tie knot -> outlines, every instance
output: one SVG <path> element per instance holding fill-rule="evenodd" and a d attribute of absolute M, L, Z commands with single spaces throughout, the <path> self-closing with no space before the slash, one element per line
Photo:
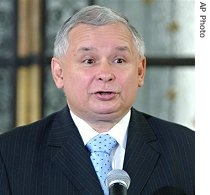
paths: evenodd
<path fill-rule="evenodd" d="M 94 137 L 87 143 L 87 147 L 91 153 L 94 152 L 104 152 L 110 155 L 113 148 L 115 148 L 117 144 L 117 142 L 114 138 L 107 134 L 100 134 Z"/>

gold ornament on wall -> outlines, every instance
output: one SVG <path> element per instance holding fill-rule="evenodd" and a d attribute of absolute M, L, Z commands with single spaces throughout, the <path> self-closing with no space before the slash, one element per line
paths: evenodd
<path fill-rule="evenodd" d="M 175 88 L 172 87 L 168 89 L 167 94 L 166 94 L 168 99 L 171 101 L 175 101 L 177 97 L 177 90 L 176 92 Z"/>
<path fill-rule="evenodd" d="M 154 0 L 143 0 L 143 3 L 148 4 L 150 4 L 154 2 Z M 142 0 L 140 0 L 140 1 L 141 1 Z"/>
<path fill-rule="evenodd" d="M 180 27 L 179 23 L 175 21 L 171 21 L 168 25 L 168 30 L 171 32 L 175 32 L 179 31 Z"/>

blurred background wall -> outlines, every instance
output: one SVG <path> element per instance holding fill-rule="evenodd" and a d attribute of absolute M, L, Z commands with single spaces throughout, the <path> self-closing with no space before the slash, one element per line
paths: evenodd
<path fill-rule="evenodd" d="M 109 7 L 122 12 L 144 37 L 146 47 L 147 67 L 147 71 L 145 84 L 143 88 L 139 90 L 139 94 L 135 104 L 137 109 L 167 120 L 179 123 L 194 129 L 194 119 L 195 115 L 194 110 L 194 75 L 195 53 L 194 42 L 195 38 L 194 33 L 194 0 L 1 0 L 0 3 L 0 133 L 10 130 L 12 127 L 29 123 L 37 120 L 65 106 L 65 99 L 62 92 L 56 89 L 51 76 L 50 67 L 50 59 L 52 55 L 54 39 L 59 27 L 68 17 L 81 8 L 88 5 L 96 4 Z"/>

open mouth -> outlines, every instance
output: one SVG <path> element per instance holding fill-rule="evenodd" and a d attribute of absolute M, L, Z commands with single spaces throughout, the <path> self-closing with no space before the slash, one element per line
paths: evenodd
<path fill-rule="evenodd" d="M 95 93 L 94 93 L 97 99 L 107 101 L 112 99 L 115 98 L 115 97 L 117 93 L 112 91 L 99 91 Z"/>
<path fill-rule="evenodd" d="M 96 92 L 96 94 L 104 95 L 108 95 L 115 94 L 114 92 L 110 92 L 98 91 L 100 92 Z"/>

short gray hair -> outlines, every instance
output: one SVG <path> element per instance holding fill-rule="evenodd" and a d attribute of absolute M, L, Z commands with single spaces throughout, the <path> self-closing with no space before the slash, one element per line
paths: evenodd
<path fill-rule="evenodd" d="M 134 41 L 134 43 L 140 56 L 144 56 L 144 42 L 142 37 L 141 36 L 133 26 L 129 23 L 127 18 L 119 13 L 116 12 L 108 8 L 95 5 L 91 6 L 89 6 L 82 9 L 64 22 L 57 34 L 56 37 L 54 44 L 54 56 L 56 57 L 60 57 L 66 54 L 69 44 L 68 35 L 71 29 L 72 29 L 77 25 L 83 23 L 81 24 L 86 24 L 91 25 L 100 26 L 113 23 L 117 23 L 120 22 L 126 26 L 131 33 L 133 37 Z"/>

